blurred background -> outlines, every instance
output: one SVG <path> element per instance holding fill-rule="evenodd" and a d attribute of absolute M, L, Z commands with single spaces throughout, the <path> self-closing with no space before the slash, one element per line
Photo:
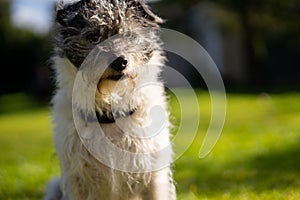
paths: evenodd
<path fill-rule="evenodd" d="M 231 0 L 162 0 L 151 3 L 154 10 L 163 18 L 167 20 L 163 27 L 173 29 L 186 34 L 196 40 L 209 52 L 219 69 L 226 85 L 227 90 L 249 91 L 300 90 L 300 23 L 300 4 L 298 0 L 288 0 L 284 1 L 274 0 L 243 0 L 239 1 Z M 0 94 L 22 92 L 30 93 L 41 100 L 48 100 L 53 91 L 53 84 L 48 60 L 51 55 L 51 38 L 49 33 L 51 25 L 55 0 L 0 0 L 0 51 L 2 71 L 0 81 Z M 193 68 L 180 58 L 167 54 L 171 59 L 169 65 L 177 69 L 189 79 L 193 86 L 203 86 Z"/>
<path fill-rule="evenodd" d="M 212 152 L 205 159 L 199 160 L 198 155 L 200 147 L 210 122 L 211 112 L 211 100 L 200 74 L 184 59 L 171 53 L 166 53 L 169 60 L 168 65 L 174 68 L 186 77 L 194 88 L 200 109 L 195 109 L 193 102 L 195 98 L 190 91 L 181 88 L 184 84 L 164 74 L 166 79 L 171 81 L 174 87 L 180 88 L 182 100 L 169 91 L 169 101 L 172 122 L 174 126 L 174 134 L 178 130 L 181 121 L 182 109 L 188 113 L 186 121 L 191 123 L 201 111 L 201 118 L 196 137 L 192 142 L 189 138 L 194 137 L 195 131 L 188 128 L 184 130 L 184 135 L 174 145 L 175 149 L 184 149 L 186 153 L 173 164 L 179 199 L 186 200 L 209 199 L 278 199 L 289 200 L 300 199 L 300 144 L 300 11 L 300 0 L 151 0 L 151 5 L 154 11 L 167 21 L 162 27 L 173 29 L 186 34 L 199 42 L 209 53 L 218 67 L 224 81 L 227 92 L 227 112 L 226 121 L 221 137 Z M 0 89 L 0 199 L 41 199 L 47 182 L 52 177 L 59 176 L 59 168 L 53 145 L 50 104 L 49 102 L 54 90 L 53 72 L 49 60 L 51 56 L 51 38 L 50 34 L 55 0 L 0 0 L 0 56 L 1 60 Z M 188 106 L 182 108 L 183 104 Z"/>

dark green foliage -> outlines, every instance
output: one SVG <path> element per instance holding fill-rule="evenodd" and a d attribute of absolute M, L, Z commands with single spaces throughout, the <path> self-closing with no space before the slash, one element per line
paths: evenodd
<path fill-rule="evenodd" d="M 20 29 L 12 26 L 10 16 L 10 7 L 11 1 L 0 0 L 0 54 L 1 62 L 0 85 L 0 94 L 23 91 L 26 91 L 40 96 L 49 95 L 50 91 L 49 70 L 47 64 L 50 53 L 50 43 L 48 35 L 37 35 L 28 30 Z M 43 81 L 39 81 L 39 79 L 43 79 Z"/>

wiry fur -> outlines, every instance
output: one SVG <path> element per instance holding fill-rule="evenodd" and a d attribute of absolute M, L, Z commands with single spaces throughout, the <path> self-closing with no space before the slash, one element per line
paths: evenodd
<path fill-rule="evenodd" d="M 144 128 L 151 123 L 150 111 L 153 107 L 157 106 L 167 111 L 166 101 L 162 82 L 158 79 L 165 60 L 159 36 L 159 24 L 163 21 L 151 12 L 147 6 L 139 0 L 84 0 L 68 5 L 58 4 L 56 23 L 54 27 L 54 67 L 56 72 L 57 90 L 53 100 L 53 121 L 55 125 L 55 146 L 61 168 L 61 180 L 55 180 L 50 184 L 45 199 L 50 200 L 62 199 L 67 200 L 135 200 L 139 199 L 168 200 L 177 199 L 171 171 L 168 166 L 156 171 L 151 171 L 151 166 L 156 166 L 163 159 L 172 160 L 172 151 L 162 157 L 158 154 L 154 156 L 136 157 L 137 160 L 132 160 L 132 166 L 140 168 L 139 172 L 132 172 L 120 171 L 113 168 L 117 162 L 113 152 L 110 158 L 110 166 L 103 164 L 92 155 L 91 151 L 101 154 L 111 154 L 97 146 L 97 142 L 83 145 L 75 127 L 72 110 L 72 96 L 77 95 L 73 89 L 77 71 L 86 67 L 86 58 L 99 62 L 99 66 L 106 68 L 98 83 L 95 98 L 95 104 L 87 107 L 89 98 L 82 94 L 77 99 L 79 109 L 89 112 L 96 110 L 101 116 L 110 113 L 118 113 L 122 116 L 134 109 L 134 113 L 129 117 L 122 117 L 119 122 L 126 128 L 122 129 L 115 123 L 101 124 L 105 136 L 115 145 L 119 148 L 134 153 L 153 153 L 170 144 L 169 137 L 169 122 L 156 135 L 146 132 Z M 105 57 L 98 60 L 102 51 L 107 52 L 117 57 L 122 56 L 128 60 L 128 66 L 122 73 L 123 79 L 118 81 L 110 79 L 121 74 L 109 68 Z M 98 54 L 90 53 L 95 47 L 100 49 Z M 137 129 L 130 125 L 132 121 L 141 127 Z M 145 136 L 153 136 L 145 141 Z M 121 35 L 115 39 L 114 35 Z M 104 41 L 110 39 L 108 43 Z"/>

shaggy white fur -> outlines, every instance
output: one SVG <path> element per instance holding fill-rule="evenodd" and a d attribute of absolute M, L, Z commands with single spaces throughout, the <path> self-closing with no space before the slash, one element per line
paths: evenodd
<path fill-rule="evenodd" d="M 159 75 L 164 64 L 165 60 L 160 42 L 153 40 L 153 45 L 148 41 L 155 37 L 158 32 L 137 26 L 138 21 L 127 21 L 126 26 L 133 27 L 130 31 L 130 36 L 126 34 L 119 37 L 108 37 L 108 42 L 95 45 L 94 50 L 90 51 L 79 67 L 75 65 L 78 60 L 59 53 L 53 58 L 57 84 L 57 89 L 52 101 L 53 105 L 53 118 L 55 137 L 55 146 L 61 169 L 61 178 L 53 180 L 49 185 L 45 200 L 139 200 L 172 200 L 177 199 L 170 166 L 173 154 L 170 142 L 170 124 L 168 120 L 168 114 L 165 94 L 163 84 L 160 80 Z M 123 77 L 118 80 L 113 80 L 108 77 L 117 74 L 109 67 L 114 57 L 124 56 L 128 62 L 126 67 L 122 72 Z M 111 114 L 115 116 L 118 115 L 112 123 L 99 123 L 96 117 L 95 111 L 101 116 Z M 151 51 L 151 56 L 144 53 L 145 48 Z M 94 1 L 79 1 L 89 5 Z M 67 50 L 57 49 L 58 52 Z M 69 10 L 73 12 L 76 7 Z M 129 111 L 133 111 L 128 116 Z"/>

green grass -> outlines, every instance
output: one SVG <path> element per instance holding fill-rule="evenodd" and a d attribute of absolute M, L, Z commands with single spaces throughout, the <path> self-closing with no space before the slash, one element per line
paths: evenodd
<path fill-rule="evenodd" d="M 1 97 L 0 122 L 0 199 L 9 199 L 13 200 L 18 199 L 41 199 L 44 190 L 45 184 L 51 176 L 58 175 L 58 165 L 57 160 L 54 155 L 54 151 L 52 143 L 50 116 L 50 111 L 46 108 L 40 108 L 27 97 L 23 95 L 14 95 L 9 97 Z M 14 110 L 11 113 L 8 109 Z"/>
<path fill-rule="evenodd" d="M 217 144 L 211 153 L 203 159 L 198 158 L 199 150 L 208 126 L 210 117 L 210 105 L 209 96 L 204 91 L 197 94 L 200 106 L 201 121 L 197 136 L 189 148 L 174 164 L 174 175 L 176 180 L 179 199 L 185 200 L 208 199 L 224 200 L 228 199 L 247 200 L 257 199 L 268 200 L 286 199 L 291 200 L 300 199 L 300 94 L 296 93 L 261 95 L 251 95 L 229 94 L 227 100 L 227 116 L 223 132 Z M 23 95 L 0 97 L 0 199 L 41 199 L 47 181 L 53 177 L 59 175 L 58 162 L 53 150 L 50 110 L 44 107 L 40 107 L 34 103 L 27 97 Z M 192 104 L 193 98 L 185 91 L 181 91 L 184 97 L 181 101 L 182 109 L 178 109 L 179 105 L 174 97 L 170 98 L 175 132 L 181 123 L 180 115 L 183 111 L 189 113 L 187 121 L 192 121 L 197 110 Z M 191 142 L 189 138 L 194 134 L 188 127 L 184 131 L 184 136 L 175 142 L 175 149 L 184 149 Z"/>

